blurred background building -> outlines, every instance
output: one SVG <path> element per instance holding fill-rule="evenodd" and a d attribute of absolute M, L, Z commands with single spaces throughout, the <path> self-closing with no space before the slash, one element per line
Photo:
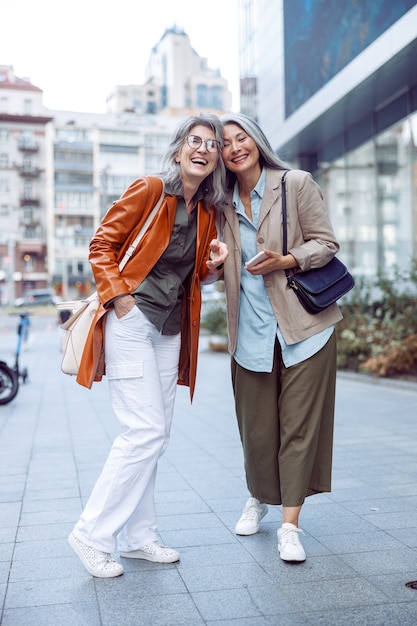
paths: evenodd
<path fill-rule="evenodd" d="M 91 269 L 88 260 L 88 245 L 105 211 L 137 177 L 157 172 L 176 124 L 186 116 L 207 111 L 221 113 L 230 110 L 231 96 L 227 83 L 191 46 L 189 38 L 183 30 L 174 27 L 167 30 L 151 52 L 144 85 L 116 86 L 107 99 L 108 114 L 98 114 L 47 110 L 43 105 L 42 90 L 14 74 L 13 67 L 0 65 L 0 304 L 12 304 L 30 290 L 51 286 L 57 294 L 65 299 L 82 297 L 93 289 Z"/>

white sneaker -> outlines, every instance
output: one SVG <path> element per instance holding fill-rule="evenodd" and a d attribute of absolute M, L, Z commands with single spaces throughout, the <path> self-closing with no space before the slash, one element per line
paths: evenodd
<path fill-rule="evenodd" d="M 259 524 L 268 511 L 268 507 L 266 504 L 260 503 L 258 499 L 250 497 L 247 501 L 240 518 L 235 527 L 235 533 L 238 535 L 243 535 L 245 536 L 255 534 L 259 531 Z"/>
<path fill-rule="evenodd" d="M 109 578 L 119 576 L 124 573 L 123 566 L 112 558 L 111 554 L 92 548 L 77 538 L 71 533 L 68 538 L 69 544 L 81 561 L 89 573 L 95 577 L 102 578 Z"/>
<path fill-rule="evenodd" d="M 277 532 L 278 540 L 278 549 L 281 559 L 285 561 L 296 561 L 300 562 L 306 560 L 306 554 L 299 538 L 299 533 L 304 534 L 302 530 L 290 523 L 284 523 Z"/>
<path fill-rule="evenodd" d="M 179 561 L 180 557 L 179 553 L 175 550 L 159 544 L 156 541 L 143 546 L 139 549 L 128 552 L 120 552 L 120 556 L 125 558 L 142 559 L 154 562 L 165 563 L 173 563 Z"/>

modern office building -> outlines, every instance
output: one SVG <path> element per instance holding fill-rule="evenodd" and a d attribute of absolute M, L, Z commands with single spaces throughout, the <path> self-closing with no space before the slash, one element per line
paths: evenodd
<path fill-rule="evenodd" d="M 220 71 L 209 67 L 205 58 L 198 55 L 191 45 L 189 37 L 183 29 L 175 26 L 166 30 L 157 44 L 152 48 L 146 68 L 146 80 L 144 85 L 116 86 L 107 99 L 107 108 L 109 112 L 119 113 L 129 111 L 154 114 L 159 113 L 181 115 L 197 110 L 218 113 L 229 111 L 231 107 L 232 97 L 226 80 L 220 75 Z"/>
<path fill-rule="evenodd" d="M 257 118 L 278 154 L 293 166 L 311 171 L 321 186 L 341 245 L 340 256 L 357 275 L 374 275 L 380 271 L 390 273 L 397 267 L 408 271 L 417 251 L 417 1 L 412 0 L 240 0 L 240 63 L 242 111 Z"/>

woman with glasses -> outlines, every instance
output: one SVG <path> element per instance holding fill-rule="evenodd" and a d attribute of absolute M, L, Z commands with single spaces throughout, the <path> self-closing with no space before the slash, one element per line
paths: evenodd
<path fill-rule="evenodd" d="M 106 372 L 112 405 L 120 426 L 120 433 L 114 441 L 108 457 L 86 505 L 67 541 L 91 575 L 102 578 L 120 576 L 124 567 L 111 555 L 118 551 L 123 558 L 140 559 L 162 563 L 179 561 L 179 552 L 160 544 L 158 539 L 154 492 L 158 461 L 168 445 L 177 383 L 189 386 L 192 401 L 196 375 L 201 299 L 200 284 L 217 281 L 228 253 L 226 245 L 217 240 L 216 209 L 222 209 L 225 183 L 225 170 L 220 154 L 223 137 L 222 125 L 214 114 L 187 118 L 178 126 L 162 162 L 162 171 L 158 176 L 138 178 L 107 212 L 90 245 L 90 259 L 101 305 L 83 355 L 77 382 L 88 388 Z M 159 210 L 133 256 L 121 274 L 118 263 L 162 194 L 164 198 Z"/>
<path fill-rule="evenodd" d="M 222 234 L 231 253 L 223 269 L 227 301 L 229 346 L 232 357 L 232 380 L 237 418 L 244 454 L 244 463 L 249 497 L 234 531 L 239 535 L 250 535 L 258 532 L 260 522 L 268 510 L 268 505 L 282 505 L 282 524 L 278 531 L 278 552 L 283 561 L 304 561 L 306 557 L 300 538 L 299 517 L 305 498 L 313 494 L 330 491 L 336 367 L 336 344 L 334 325 L 342 317 L 336 303 L 314 316 L 303 309 L 293 290 L 288 288 L 285 271 L 307 270 L 325 265 L 339 249 L 320 190 L 309 173 L 294 169 L 286 173 L 288 224 L 288 254 L 282 254 L 282 176 L 288 168 L 277 156 L 257 122 L 242 114 L 227 114 L 221 117 L 224 127 L 223 160 L 227 169 L 228 191 L 227 205 L 220 217 Z M 262 252 L 264 259 L 252 259 Z"/>

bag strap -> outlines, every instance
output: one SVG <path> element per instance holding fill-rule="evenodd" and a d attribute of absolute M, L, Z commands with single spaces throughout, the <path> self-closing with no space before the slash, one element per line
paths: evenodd
<path fill-rule="evenodd" d="M 142 238 L 148 229 L 155 216 L 159 209 L 161 205 L 165 195 L 164 186 L 164 181 L 162 181 L 162 190 L 161 195 L 157 203 L 152 210 L 146 219 L 144 223 L 133 242 L 128 248 L 119 264 L 119 271 L 121 272 L 124 268 L 127 263 L 133 255 L 136 248 Z"/>
<path fill-rule="evenodd" d="M 282 190 L 282 211 L 283 241 L 283 255 L 287 255 L 287 214 L 286 191 L 286 183 L 285 178 L 289 170 L 285 170 L 281 178 Z M 291 286 L 291 276 L 289 270 L 285 268 L 285 273 L 287 280 L 289 286 Z"/>

